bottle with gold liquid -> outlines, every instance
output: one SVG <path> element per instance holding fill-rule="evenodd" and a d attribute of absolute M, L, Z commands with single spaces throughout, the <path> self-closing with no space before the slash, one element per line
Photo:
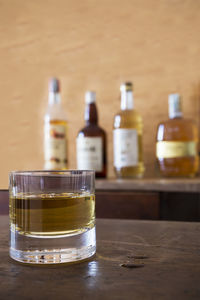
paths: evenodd
<path fill-rule="evenodd" d="M 114 118 L 114 128 L 113 132 L 114 146 L 113 144 L 114 152 L 114 167 L 117 178 L 142 178 L 144 171 L 144 166 L 142 152 L 142 136 L 143 124 L 142 119 L 140 115 L 134 108 L 133 94 L 132 87 L 132 83 L 128 82 L 120 85 L 121 95 L 121 110 Z"/>
<path fill-rule="evenodd" d="M 199 165 L 198 152 L 198 129 L 194 121 L 185 119 L 183 117 L 181 106 L 181 100 L 179 94 L 170 94 L 169 97 L 169 120 L 163 122 L 158 125 L 157 136 L 156 154 L 158 162 L 161 175 L 168 177 L 194 177 L 198 170 Z"/>
<path fill-rule="evenodd" d="M 49 93 L 48 106 L 47 111 L 45 115 L 44 138 L 44 155 L 45 163 L 44 168 L 48 170 L 58 170 L 67 169 L 68 164 L 67 155 L 67 121 L 66 116 L 63 110 L 61 105 L 60 90 L 60 84 L 58 79 L 52 78 L 49 83 Z"/>

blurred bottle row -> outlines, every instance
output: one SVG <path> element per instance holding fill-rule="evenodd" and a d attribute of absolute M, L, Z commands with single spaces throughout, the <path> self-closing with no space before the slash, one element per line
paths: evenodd
<path fill-rule="evenodd" d="M 156 156 L 161 175 L 168 177 L 193 177 L 197 174 L 199 166 L 198 147 L 199 134 L 195 122 L 183 118 L 181 106 L 181 99 L 179 94 L 171 94 L 169 97 L 169 119 L 159 124 L 157 129 Z M 114 168 L 117 178 L 142 178 L 145 170 L 143 159 L 142 132 L 143 134 L 143 121 L 139 113 L 135 110 L 134 105 L 133 88 L 132 83 L 128 82 L 120 85 L 121 97 L 121 110 L 114 116 L 113 135 Z M 85 95 L 85 127 L 80 130 L 77 135 L 76 144 L 77 169 L 92 169 L 96 171 L 96 177 L 106 178 L 107 174 L 106 135 L 105 131 L 99 126 L 95 92 L 88 91 Z M 62 170 L 68 168 L 68 155 L 67 151 L 68 145 L 67 119 L 61 105 L 60 90 L 60 85 L 58 80 L 54 78 L 50 80 L 49 89 L 49 97 L 48 108 L 45 117 L 44 144 L 44 154 L 45 164 L 44 168 L 48 170 Z"/>

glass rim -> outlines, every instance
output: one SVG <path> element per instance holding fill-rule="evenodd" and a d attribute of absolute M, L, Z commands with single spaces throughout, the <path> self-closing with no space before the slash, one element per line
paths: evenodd
<path fill-rule="evenodd" d="M 44 176 L 56 174 L 54 175 L 63 175 L 67 174 L 76 175 L 95 175 L 95 170 L 84 170 L 70 169 L 68 170 L 29 170 L 25 171 L 20 170 L 12 171 L 9 172 L 9 176 L 12 175 L 21 175 L 28 176 L 39 175 Z"/>

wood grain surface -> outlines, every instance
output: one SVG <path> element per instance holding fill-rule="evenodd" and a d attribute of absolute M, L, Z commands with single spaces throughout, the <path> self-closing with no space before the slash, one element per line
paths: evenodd
<path fill-rule="evenodd" d="M 32 266 L 20 264 L 10 259 L 8 253 L 8 218 L 4 216 L 0 218 L 0 237 L 1 241 L 0 252 L 0 299 L 100 299 L 195 299 L 199 299 L 200 295 L 199 277 L 200 275 L 199 252 L 200 246 L 200 224 L 194 223 L 189 223 L 146 221 L 104 220 L 97 220 L 97 253 L 95 257 L 87 262 L 71 265 L 39 266 Z"/>
<path fill-rule="evenodd" d="M 108 133 L 108 148 L 109 176 L 113 176 L 112 134 L 113 116 L 120 108 L 119 93 L 119 84 L 126 80 L 133 81 L 135 93 L 135 106 L 141 113 L 144 120 L 144 156 L 147 174 L 152 174 L 155 170 L 155 139 L 157 123 L 167 118 L 167 98 L 169 93 L 178 92 L 183 95 L 183 108 L 185 116 L 191 118 L 199 122 L 200 76 L 200 37 L 199 33 L 200 23 L 199 13 L 200 9 L 200 1 L 184 0 L 171 0 L 165 1 L 147 0 L 103 0 L 99 1 L 91 0 L 78 1 L 60 0 L 31 1 L 27 0 L 0 0 L 0 88 L 1 92 L 0 111 L 1 144 L 0 151 L 1 170 L 0 175 L 0 188 L 8 188 L 8 171 L 19 169 L 43 169 L 43 118 L 47 102 L 48 78 L 55 75 L 61 79 L 63 105 L 67 113 L 69 122 L 69 168 L 76 168 L 75 140 L 78 130 L 83 126 L 84 106 L 84 94 L 86 90 L 96 90 L 100 124 Z"/>

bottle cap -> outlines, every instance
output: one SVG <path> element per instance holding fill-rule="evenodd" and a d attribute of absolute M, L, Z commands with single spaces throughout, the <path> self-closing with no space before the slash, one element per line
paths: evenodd
<path fill-rule="evenodd" d="M 120 90 L 121 92 L 126 91 L 132 91 L 133 89 L 133 84 L 130 82 L 126 82 L 120 85 Z"/>
<path fill-rule="evenodd" d="M 180 95 L 178 93 L 176 94 L 171 94 L 168 96 L 169 112 L 169 117 L 171 118 L 180 117 L 182 116 L 181 99 Z"/>
<path fill-rule="evenodd" d="M 96 100 L 96 93 L 92 91 L 87 91 L 85 94 L 85 100 L 86 104 L 90 104 L 95 102 Z"/>
<path fill-rule="evenodd" d="M 51 78 L 49 81 L 49 92 L 58 93 L 60 92 L 60 81 L 56 78 Z"/>

